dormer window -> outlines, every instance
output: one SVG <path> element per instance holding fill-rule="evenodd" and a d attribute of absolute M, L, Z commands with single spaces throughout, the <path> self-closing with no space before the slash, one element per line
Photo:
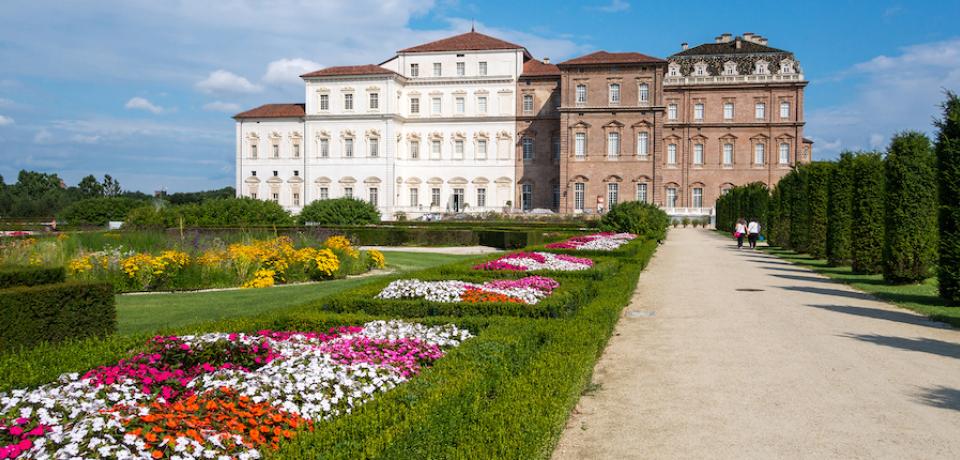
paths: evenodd
<path fill-rule="evenodd" d="M 755 63 L 754 74 L 759 75 L 765 75 L 769 74 L 769 70 L 767 62 L 763 60 L 759 60 Z"/>
<path fill-rule="evenodd" d="M 694 76 L 705 76 L 709 75 L 708 67 L 706 63 L 700 62 L 694 65 Z"/>
<path fill-rule="evenodd" d="M 780 62 L 780 74 L 791 74 L 795 73 L 794 66 L 794 62 L 789 59 L 785 59 Z"/>
<path fill-rule="evenodd" d="M 738 75 L 737 67 L 736 63 L 732 61 L 727 61 L 729 62 L 724 63 L 724 67 L 723 74 L 728 76 L 733 75 Z"/>
<path fill-rule="evenodd" d="M 674 77 L 678 77 L 681 76 L 680 70 L 680 66 L 677 64 L 670 64 L 668 68 L 668 76 Z"/>

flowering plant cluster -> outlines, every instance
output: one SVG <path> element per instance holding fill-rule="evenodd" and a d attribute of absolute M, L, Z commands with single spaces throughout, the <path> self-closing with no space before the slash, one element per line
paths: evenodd
<path fill-rule="evenodd" d="M 542 252 L 517 252 L 472 267 L 476 270 L 532 271 L 537 270 L 573 271 L 589 269 L 595 264 L 591 259 L 576 257 L 564 254 L 557 254 Z"/>
<path fill-rule="evenodd" d="M 551 278 L 538 276 L 530 276 L 514 280 L 494 280 L 480 284 L 456 280 L 434 281 L 424 281 L 417 279 L 407 279 L 393 281 L 376 296 L 380 299 L 416 299 L 420 298 L 430 301 L 447 303 L 452 302 L 504 302 L 534 304 L 549 296 L 560 284 Z"/>
<path fill-rule="evenodd" d="M 155 337 L 147 345 L 146 350 L 116 364 L 95 369 L 83 374 L 65 374 L 56 382 L 36 388 L 0 393 L 0 459 L 105 458 L 127 459 L 260 458 L 262 449 L 276 449 L 282 440 L 294 437 L 298 430 L 311 429 L 315 422 L 345 413 L 413 377 L 472 334 L 453 325 L 431 327 L 399 321 L 373 321 L 361 327 L 342 327 L 323 333 L 264 330 L 255 334 L 217 333 L 194 336 Z"/>
<path fill-rule="evenodd" d="M 622 233 L 604 232 L 595 234 L 575 237 L 570 238 L 562 242 L 547 244 L 546 247 L 552 249 L 600 250 L 601 251 L 610 251 L 614 250 L 636 238 L 636 235 L 629 233 Z"/>

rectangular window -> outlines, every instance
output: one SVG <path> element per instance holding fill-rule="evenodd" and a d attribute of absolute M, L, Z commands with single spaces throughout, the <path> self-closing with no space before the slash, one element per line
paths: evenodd
<path fill-rule="evenodd" d="M 455 103 L 456 113 L 459 114 L 464 114 L 465 110 L 465 98 L 463 97 L 458 97 L 456 98 L 455 99 Z"/>
<path fill-rule="evenodd" d="M 585 104 L 587 100 L 586 86 L 581 84 L 576 86 L 576 104 Z"/>
<path fill-rule="evenodd" d="M 637 148 L 637 154 L 640 158 L 645 159 L 648 157 L 648 143 L 649 133 L 645 132 L 638 133 Z"/>
<path fill-rule="evenodd" d="M 379 94 L 377 93 L 370 93 L 369 96 L 369 109 L 374 110 L 378 110 L 379 108 Z"/>
<path fill-rule="evenodd" d="M 526 94 L 528 95 L 523 95 L 522 109 L 524 113 L 532 113 L 534 109 L 534 100 L 533 95 Z"/>
<path fill-rule="evenodd" d="M 442 105 L 442 99 L 439 97 L 435 97 L 433 98 L 432 99 L 432 112 L 434 115 L 438 115 L 441 113 Z"/>
<path fill-rule="evenodd" d="M 272 147 L 273 154 L 273 158 L 279 158 L 280 155 L 279 150 L 279 145 L 277 144 L 273 144 Z"/>
<path fill-rule="evenodd" d="M 409 154 L 410 159 L 411 159 L 415 160 L 419 158 L 419 141 L 411 141 L 410 144 L 410 156 Z"/>
<path fill-rule="evenodd" d="M 754 155 L 755 153 L 754 164 L 757 165 L 763 165 L 765 161 L 765 144 L 759 143 L 755 145 L 755 150 Z"/>
<path fill-rule="evenodd" d="M 585 183 L 574 183 L 574 209 L 576 210 L 583 211 L 585 204 Z"/>
<path fill-rule="evenodd" d="M 704 145 L 699 143 L 694 145 L 694 165 L 704 165 Z"/>
<path fill-rule="evenodd" d="M 431 143 L 431 159 L 440 159 L 441 155 L 441 141 L 437 140 L 433 140 Z"/>
<path fill-rule="evenodd" d="M 522 140 L 522 157 L 524 161 L 529 161 L 533 160 L 534 156 L 534 143 L 533 139 L 525 136 Z"/>
<path fill-rule="evenodd" d="M 353 94 L 347 93 L 348 94 L 344 94 L 344 109 L 347 110 L 353 110 Z"/>
<path fill-rule="evenodd" d="M 354 155 L 354 143 L 353 139 L 344 139 L 344 157 L 348 158 L 352 158 Z"/>
<path fill-rule="evenodd" d="M 755 118 L 759 120 L 761 120 L 765 119 L 765 103 L 756 103 L 755 108 Z"/>
<path fill-rule="evenodd" d="M 252 176 L 256 177 L 257 173 L 256 171 L 251 171 L 251 176 Z"/>
<path fill-rule="evenodd" d="M 477 159 L 487 159 L 487 139 L 478 139 L 477 142 L 477 150 L 476 155 Z"/>
<path fill-rule="evenodd" d="M 379 148 L 379 143 L 377 138 L 369 138 L 369 157 L 374 158 L 378 157 L 379 151 L 378 146 Z"/>
<path fill-rule="evenodd" d="M 607 197 L 608 209 L 618 204 L 619 200 L 619 183 L 607 183 Z"/>
<path fill-rule="evenodd" d="M 257 192 L 253 191 L 251 192 L 250 193 L 250 197 L 254 199 L 257 199 Z"/>
<path fill-rule="evenodd" d="M 299 177 L 299 170 L 294 170 L 293 173 L 294 177 Z"/>
<path fill-rule="evenodd" d="M 272 192 L 272 200 L 275 202 L 279 202 L 279 193 L 274 192 L 273 194 Z"/>
<path fill-rule="evenodd" d="M 432 188 L 431 191 L 431 206 L 440 206 L 441 189 L 439 188 Z"/>
<path fill-rule="evenodd" d="M 779 146 L 779 164 L 784 165 L 789 165 L 789 153 L 790 147 L 788 143 L 781 143 Z"/>
<path fill-rule="evenodd" d="M 669 104 L 668 107 L 668 119 L 671 120 L 677 120 L 678 117 L 677 106 L 676 104 Z"/>
<path fill-rule="evenodd" d="M 329 109 L 329 95 L 327 94 L 320 94 L 319 99 L 320 111 L 328 111 Z"/>
<path fill-rule="evenodd" d="M 411 98 L 410 101 L 410 113 L 413 114 L 419 114 L 420 112 L 420 102 L 419 98 Z"/>
<path fill-rule="evenodd" d="M 790 117 L 790 103 L 786 101 L 782 101 L 780 104 L 780 118 L 783 119 L 789 119 Z"/>
<path fill-rule="evenodd" d="M 724 104 L 723 109 L 724 119 L 727 120 L 732 120 L 734 117 L 734 104 L 729 102 L 725 103 Z"/>
<path fill-rule="evenodd" d="M 649 102 L 649 86 L 645 83 L 639 85 L 639 102 L 644 105 Z"/>
<path fill-rule="evenodd" d="M 608 144 L 607 153 L 608 157 L 618 157 L 620 152 L 620 138 L 619 133 L 612 132 L 608 134 Z"/>
<path fill-rule="evenodd" d="M 353 188 L 351 187 L 345 187 L 344 190 L 344 197 L 349 198 L 353 198 Z"/>
<path fill-rule="evenodd" d="M 324 138 L 325 139 L 320 139 L 320 146 L 319 144 L 320 156 L 322 158 L 329 158 L 329 140 Z"/>
<path fill-rule="evenodd" d="M 478 188 L 477 191 L 477 206 L 482 208 L 486 206 L 486 189 L 484 188 Z"/>
<path fill-rule="evenodd" d="M 586 146 L 586 133 L 575 133 L 575 156 L 582 158 L 586 156 L 585 148 Z"/>
<path fill-rule="evenodd" d="M 555 210 L 559 209 L 560 203 L 560 186 L 554 184 L 552 194 L 552 208 Z"/>
<path fill-rule="evenodd" d="M 257 144 L 251 144 L 250 148 L 251 158 L 255 160 L 258 156 L 258 148 Z"/>
<path fill-rule="evenodd" d="M 433 63 L 433 76 L 436 77 L 440 77 L 442 73 L 442 67 L 441 63 Z"/>
<path fill-rule="evenodd" d="M 417 63 L 411 63 L 410 66 L 410 76 L 413 77 L 418 77 L 419 75 L 419 64 Z"/>
<path fill-rule="evenodd" d="M 463 62 L 457 62 L 456 64 L 456 68 L 457 76 L 464 76 L 465 74 L 465 63 Z"/>
<path fill-rule="evenodd" d="M 525 211 L 530 211 L 533 207 L 533 188 L 532 184 L 523 184 L 521 191 L 521 208 Z"/>
<path fill-rule="evenodd" d="M 734 158 L 734 144 L 727 143 L 723 145 L 723 165 L 728 166 L 732 166 Z"/>
<path fill-rule="evenodd" d="M 329 199 L 329 188 L 327 187 L 320 187 L 319 192 L 319 199 L 324 200 Z"/>
<path fill-rule="evenodd" d="M 409 191 L 409 206 L 411 207 L 415 207 L 419 206 L 419 199 L 418 195 L 419 191 L 417 188 L 411 188 Z"/>
<path fill-rule="evenodd" d="M 551 139 L 552 151 L 552 157 L 554 161 L 559 161 L 560 157 L 561 143 L 559 137 L 555 136 Z"/>
<path fill-rule="evenodd" d="M 647 191 L 648 183 L 636 183 L 636 200 L 640 202 L 647 203 Z"/>
<path fill-rule="evenodd" d="M 300 206 L 300 194 L 296 192 L 295 191 L 292 195 L 293 202 L 293 206 L 298 207 Z"/>
<path fill-rule="evenodd" d="M 299 143 L 295 143 L 291 146 L 293 146 L 293 154 L 294 158 L 300 158 L 300 145 Z"/>
<path fill-rule="evenodd" d="M 370 187 L 368 190 L 368 199 L 369 203 L 375 206 L 379 205 L 378 204 L 378 188 L 376 187 Z"/>
<path fill-rule="evenodd" d="M 619 104 L 620 100 L 620 85 L 615 83 L 609 86 L 609 102 L 612 104 Z"/>
<path fill-rule="evenodd" d="M 464 159 L 464 140 L 454 140 L 454 159 Z"/>
<path fill-rule="evenodd" d="M 667 154 L 667 165 L 677 165 L 677 144 L 669 144 Z"/>
<path fill-rule="evenodd" d="M 698 103 L 694 105 L 694 119 L 702 121 L 704 118 L 704 104 L 702 103 Z"/>
<path fill-rule="evenodd" d="M 666 203 L 668 208 L 676 208 L 678 203 L 677 204 L 678 199 L 677 190 L 675 187 L 668 187 L 667 190 Z"/>
<path fill-rule="evenodd" d="M 697 187 L 692 189 L 692 207 L 697 208 L 703 208 L 703 188 Z"/>
<path fill-rule="evenodd" d="M 481 76 L 486 76 L 487 74 L 487 62 L 485 61 L 480 61 L 478 64 L 478 74 Z"/>
<path fill-rule="evenodd" d="M 477 99 L 477 109 L 478 113 L 484 114 L 488 112 L 487 103 L 487 97 L 483 96 L 479 96 Z"/>

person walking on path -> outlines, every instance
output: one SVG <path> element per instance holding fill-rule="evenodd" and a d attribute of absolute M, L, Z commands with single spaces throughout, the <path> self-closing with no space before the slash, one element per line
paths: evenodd
<path fill-rule="evenodd" d="M 735 227 L 734 236 L 737 240 L 737 248 L 740 249 L 742 248 L 745 235 L 746 235 L 747 229 L 746 221 L 740 217 L 737 222 Z"/>
<path fill-rule="evenodd" d="M 755 219 L 751 219 L 751 220 L 747 226 L 747 231 L 749 244 L 751 249 L 756 249 L 756 245 L 758 240 L 761 227 L 759 223 Z"/>

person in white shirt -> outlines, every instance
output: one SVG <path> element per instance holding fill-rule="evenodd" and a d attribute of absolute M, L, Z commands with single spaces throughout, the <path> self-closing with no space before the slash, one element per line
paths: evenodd
<path fill-rule="evenodd" d="M 737 245 L 738 249 L 742 249 L 744 237 L 746 236 L 747 230 L 746 221 L 742 218 L 737 221 L 735 228 L 734 236 L 737 240 Z"/>
<path fill-rule="evenodd" d="M 747 226 L 747 231 L 749 244 L 751 249 L 756 249 L 757 240 L 758 240 L 761 228 L 759 223 L 754 219 L 752 219 Z"/>

